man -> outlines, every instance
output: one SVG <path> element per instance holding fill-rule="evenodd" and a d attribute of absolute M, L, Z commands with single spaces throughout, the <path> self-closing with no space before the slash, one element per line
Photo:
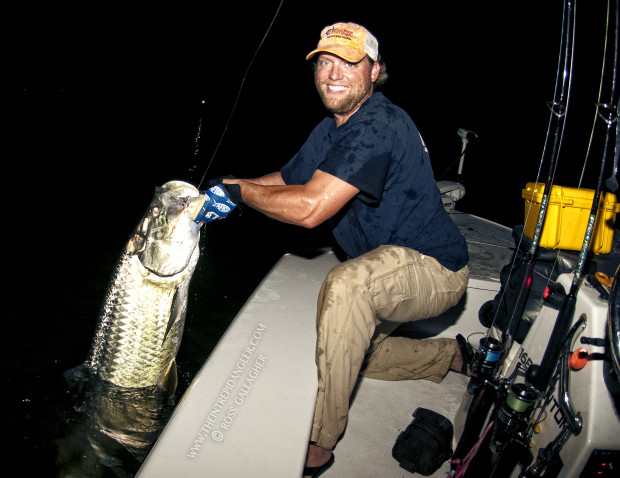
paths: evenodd
<path fill-rule="evenodd" d="M 385 80 L 385 68 L 379 57 L 377 39 L 362 26 L 352 23 L 339 23 L 323 28 L 318 46 L 306 58 L 316 58 L 315 85 L 330 115 L 316 127 L 300 150 L 280 171 L 253 180 L 221 179 L 223 184 L 213 188 L 232 201 L 231 207 L 241 201 L 274 219 L 310 228 L 329 220 L 336 240 L 348 259 L 332 270 L 324 281 L 318 300 L 316 357 L 318 372 L 318 390 L 312 431 L 304 476 L 318 476 L 335 461 L 332 451 L 346 424 L 350 396 L 360 373 L 372 378 L 394 380 L 423 378 L 439 382 L 450 369 L 461 371 L 462 358 L 454 339 L 418 340 L 389 335 L 402 323 L 437 316 L 457 303 L 465 291 L 468 279 L 466 243 L 444 209 L 434 179 L 427 150 L 414 124 L 408 115 L 375 90 L 375 85 Z M 206 205 L 198 215 L 198 221 L 210 207 Z"/>

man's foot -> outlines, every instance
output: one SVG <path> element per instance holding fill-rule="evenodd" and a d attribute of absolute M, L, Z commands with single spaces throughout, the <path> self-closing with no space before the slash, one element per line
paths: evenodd
<path fill-rule="evenodd" d="M 334 460 L 332 451 L 328 449 L 320 447 L 311 443 L 308 448 L 306 463 L 304 470 L 304 478 L 310 478 L 319 476 L 332 465 Z"/>
<path fill-rule="evenodd" d="M 450 370 L 460 373 L 464 375 L 470 376 L 471 374 L 469 366 L 464 360 L 460 347 L 457 348 L 455 355 L 450 366 Z"/>

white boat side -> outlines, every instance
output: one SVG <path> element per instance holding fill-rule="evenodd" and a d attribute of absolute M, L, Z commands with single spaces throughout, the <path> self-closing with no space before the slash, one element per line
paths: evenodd
<path fill-rule="evenodd" d="M 316 299 L 324 277 L 338 261 L 331 251 L 312 259 L 286 254 L 272 269 L 239 313 L 182 398 L 171 419 L 137 474 L 139 478 L 179 476 L 188 477 L 208 476 L 237 477 L 248 473 L 261 477 L 301 477 L 311 424 L 316 390 L 316 368 L 314 360 Z M 403 477 L 411 474 L 401 468 L 391 454 L 395 440 L 411 421 L 413 411 L 419 407 L 431 409 L 449 418 L 455 424 L 455 444 L 458 439 L 471 397 L 466 390 L 468 378 L 451 371 L 439 385 L 425 380 L 392 382 L 360 378 L 352 399 L 347 429 L 334 450 L 336 459 L 334 464 L 322 477 Z M 499 270 L 510 261 L 514 247 L 511 230 L 476 216 L 454 212 L 451 216 L 468 241 L 471 275 L 466 294 L 459 304 L 441 316 L 407 325 L 405 332 L 416 337 L 452 337 L 486 332 L 478 318 L 479 306 L 495 297 L 500 288 Z M 605 304 L 593 299 L 593 291 L 583 287 L 578 297 L 578 310 L 599 324 L 606 315 Z M 608 421 L 608 432 L 620 445 L 620 421 L 614 415 L 596 418 Z M 586 440 L 590 450 L 598 446 L 593 432 L 584 431 L 581 438 L 572 436 L 573 446 L 585 448 L 581 440 Z M 596 365 L 581 371 L 576 383 L 598 373 Z M 570 465 L 566 470 L 582 469 L 586 458 L 584 452 Z M 533 328 L 536 337 L 545 344 L 549 332 Z M 447 462 L 431 476 L 442 477 L 450 470 Z"/>
<path fill-rule="evenodd" d="M 234 320 L 182 398 L 168 424 L 139 471 L 137 477 L 203 476 L 238 477 L 249 473 L 255 476 L 301 476 L 314 407 L 317 383 L 314 353 L 316 337 L 315 326 L 316 300 L 323 278 L 338 261 L 333 253 L 326 253 L 312 260 L 286 254 L 261 283 Z"/>

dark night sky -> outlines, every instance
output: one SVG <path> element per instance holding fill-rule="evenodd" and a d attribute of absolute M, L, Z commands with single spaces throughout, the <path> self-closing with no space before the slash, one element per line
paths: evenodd
<path fill-rule="evenodd" d="M 34 11 L 22 6 L 10 18 L 14 28 L 8 47 L 9 104 L 15 106 L 12 137 L 18 144 L 11 156 L 22 167 L 27 182 L 61 181 L 79 174 L 73 197 L 116 181 L 115 190 L 136 190 L 136 197 L 149 196 L 153 186 L 174 176 L 198 181 L 223 134 L 247 68 L 253 62 L 243 85 L 236 109 L 207 177 L 230 173 L 248 177 L 276 170 L 293 154 L 325 113 L 312 84 L 310 67 L 304 55 L 315 46 L 322 27 L 335 21 L 356 21 L 368 27 L 380 40 L 380 49 L 391 77 L 383 89 L 386 95 L 410 113 L 429 146 L 437 177 L 451 178 L 455 170 L 445 171 L 458 157 L 462 143 L 455 130 L 462 127 L 476 132 L 481 140 L 466 154 L 464 181 L 469 190 L 462 207 L 511 226 L 519 222 L 522 208 L 521 187 L 535 179 L 549 121 L 547 102 L 553 98 L 563 1 L 494 2 L 490 10 L 486 2 L 414 2 L 406 15 L 400 1 L 325 3 L 285 0 L 262 47 L 256 52 L 280 4 L 280 0 L 257 2 L 218 2 L 225 5 L 132 7 L 97 4 L 73 10 L 50 7 Z M 579 2 L 572 117 L 567 119 L 567 162 L 559 165 L 562 184 L 575 187 L 579 178 L 569 161 L 582 160 L 592 124 L 601 64 L 605 2 Z M 194 156 L 196 130 L 200 116 L 203 122 L 199 156 Z M 186 170 L 197 159 L 200 171 L 195 179 L 186 177 Z"/>
<path fill-rule="evenodd" d="M 14 436 L 8 454 L 8 469 L 47 477 L 55 459 L 55 400 L 66 391 L 58 385 L 62 372 L 80 363 L 86 354 L 103 294 L 118 255 L 152 197 L 155 186 L 173 178 L 198 182 L 221 139 L 207 179 L 230 173 L 247 178 L 279 169 L 296 151 L 325 112 L 313 86 L 312 71 L 304 56 L 315 47 L 322 27 L 337 21 L 358 21 L 376 34 L 390 77 L 384 88 L 386 96 L 409 112 L 427 143 L 437 178 L 453 179 L 461 144 L 457 128 L 473 130 L 481 139 L 467 151 L 463 180 L 468 191 L 458 208 L 512 226 L 523 223 L 522 187 L 536 178 L 550 116 L 547 104 L 554 96 L 563 0 L 506 2 L 454 1 L 411 1 L 406 15 L 401 0 L 313 2 L 286 0 L 262 46 L 254 57 L 281 1 L 202 2 L 186 8 L 170 2 L 141 8 L 89 2 L 71 9 L 53 4 L 35 7 L 27 3 L 3 8 L 2 109 L 4 124 L 0 155 L 4 161 L 2 227 L 10 242 L 0 280 L 5 296 L 5 336 L 10 338 L 0 374 L 7 391 L 0 402 Z M 204 233 L 203 276 L 195 279 L 200 288 L 190 307 L 196 322 L 187 326 L 180 369 L 188 375 L 208 351 L 208 340 L 218 340 L 211 322 L 218 317 L 226 326 L 262 277 L 282 254 L 293 247 L 324 246 L 324 231 L 308 231 L 276 223 L 247 208 L 241 216 L 210 224 Z M 606 1 L 579 0 L 573 89 L 555 184 L 576 187 L 592 126 L 601 70 Z M 601 143 L 595 140 L 584 186 L 591 188 L 598 173 Z M 198 119 L 204 121 L 198 155 L 194 155 Z M 231 121 L 225 129 L 245 74 L 252 62 Z M 188 172 L 197 161 L 197 173 Z"/>

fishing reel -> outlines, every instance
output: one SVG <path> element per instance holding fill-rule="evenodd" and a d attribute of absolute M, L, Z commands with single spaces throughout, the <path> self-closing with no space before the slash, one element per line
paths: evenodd
<path fill-rule="evenodd" d="M 467 389 L 471 395 L 486 382 L 493 382 L 495 378 L 500 365 L 500 360 L 504 352 L 505 348 L 504 344 L 497 339 L 487 336 L 484 337 L 480 340 L 478 350 L 474 351 L 472 347 L 460 333 L 456 338 L 463 355 L 463 360 L 470 364 L 471 376 Z"/>
<path fill-rule="evenodd" d="M 512 385 L 509 393 L 496 414 L 494 427 L 489 447 L 494 454 L 501 451 L 505 444 L 513 438 L 518 437 L 528 428 L 532 407 L 537 401 L 538 395 L 532 387 L 522 383 Z"/>

